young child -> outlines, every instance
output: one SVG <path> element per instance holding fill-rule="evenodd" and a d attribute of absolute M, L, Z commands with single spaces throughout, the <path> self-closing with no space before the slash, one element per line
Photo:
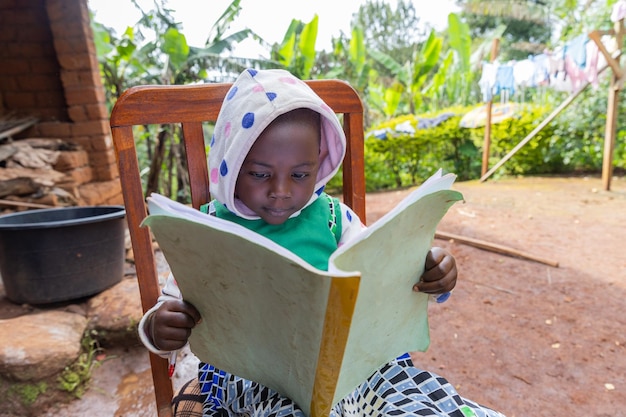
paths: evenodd
<path fill-rule="evenodd" d="M 327 270 L 330 253 L 364 227 L 357 215 L 348 207 L 323 192 L 324 186 L 338 170 L 345 154 L 346 140 L 337 116 L 306 84 L 283 70 L 256 70 L 248 69 L 238 77 L 226 97 L 217 121 L 209 155 L 210 191 L 214 200 L 203 209 L 206 213 L 238 223 L 267 237 L 288 249 L 319 269 Z M 398 415 L 497 416 L 501 414 L 460 397 L 446 379 L 414 367 L 408 353 L 382 367 L 333 408 L 331 416 L 356 415 Z M 192 382 L 198 392 L 204 416 L 240 415 L 269 416 L 304 416 L 297 404 L 264 386 L 201 363 L 197 381 Z M 145 345 L 155 354 L 166 355 L 185 346 L 192 329 L 201 318 L 197 310 L 182 299 L 174 279 L 170 276 L 156 305 L 145 314 L 139 325 L 140 336 Z M 444 249 L 432 248 L 425 260 L 425 272 L 412 289 L 431 294 L 441 294 L 451 291 L 457 281 L 457 272 L 454 258 Z M 196 411 L 186 415 L 200 415 L 199 404 Z"/>

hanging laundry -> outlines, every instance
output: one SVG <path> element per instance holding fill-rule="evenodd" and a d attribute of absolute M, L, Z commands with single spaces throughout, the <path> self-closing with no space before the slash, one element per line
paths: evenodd
<path fill-rule="evenodd" d="M 599 84 L 598 79 L 599 50 L 599 49 L 595 42 L 588 42 L 586 46 L 587 48 L 587 62 L 585 68 L 585 75 L 588 82 L 595 88 L 597 88 Z"/>
<path fill-rule="evenodd" d="M 571 56 L 567 55 L 565 58 L 565 69 L 571 85 L 572 92 L 576 91 L 584 85 L 586 81 L 586 75 L 583 69 L 579 67 Z"/>
<path fill-rule="evenodd" d="M 501 93 L 510 94 L 514 94 L 515 90 L 515 82 L 513 70 L 513 65 L 502 65 L 497 68 L 496 77 L 496 82 L 493 90 L 493 94 L 496 95 Z"/>
<path fill-rule="evenodd" d="M 493 89 L 496 83 L 496 74 L 498 65 L 493 63 L 483 62 L 482 67 L 482 73 L 481 77 L 479 81 L 479 86 L 484 102 L 492 101 L 493 96 Z"/>
<path fill-rule="evenodd" d="M 523 59 L 525 60 L 518 61 L 513 64 L 513 74 L 514 76 L 515 88 L 534 87 L 536 86 L 535 77 L 536 67 L 534 62 L 530 59 Z"/>
<path fill-rule="evenodd" d="M 564 53 L 563 60 L 566 56 L 570 56 L 573 60 L 573 62 L 581 68 L 584 68 L 587 60 L 586 57 L 586 45 L 589 40 L 588 36 L 585 33 L 576 37 L 567 43 L 564 49 Z"/>
<path fill-rule="evenodd" d="M 549 84 L 550 79 L 549 72 L 550 74 L 549 63 L 549 58 L 547 54 L 543 53 L 530 58 L 533 63 L 534 67 L 534 74 L 533 76 L 536 86 L 544 86 Z"/>
<path fill-rule="evenodd" d="M 611 14 L 610 18 L 612 22 L 616 22 L 625 18 L 626 18 L 626 0 L 619 0 L 618 2 L 614 4 Z"/>

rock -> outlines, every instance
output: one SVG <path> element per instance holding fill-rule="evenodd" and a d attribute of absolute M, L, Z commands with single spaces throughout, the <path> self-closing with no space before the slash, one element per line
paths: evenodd
<path fill-rule="evenodd" d="M 88 302 L 88 311 L 89 329 L 95 330 L 95 336 L 102 345 L 109 346 L 116 344 L 124 346 L 139 344 L 136 327 L 143 314 L 137 279 L 133 277 L 124 279 L 114 286 L 91 298 Z"/>
<path fill-rule="evenodd" d="M 80 315 L 59 311 L 48 311 L 35 314 L 29 314 L 10 319 L 0 320 L 0 375 L 19 381 L 38 381 L 60 372 L 78 358 L 81 350 L 81 340 L 87 326 L 87 319 Z"/>

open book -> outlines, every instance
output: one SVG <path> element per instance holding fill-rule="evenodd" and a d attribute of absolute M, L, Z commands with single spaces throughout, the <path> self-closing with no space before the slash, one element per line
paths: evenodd
<path fill-rule="evenodd" d="M 412 288 L 424 271 L 424 261 L 433 240 L 437 225 L 450 207 L 463 196 L 451 188 L 456 176 L 439 171 L 410 194 L 398 205 L 355 238 L 336 250 L 330 258 L 328 272 L 318 270 L 281 246 L 239 225 L 206 214 L 157 194 L 148 198 L 149 215 L 143 224 L 149 225 L 175 277 L 185 300 L 196 306 L 204 319 L 193 329 L 189 345 L 199 359 L 231 373 L 263 384 L 292 399 L 310 416 L 327 415 L 331 407 L 362 383 L 379 367 L 408 351 L 425 350 L 429 344 L 427 313 L 428 295 L 414 292 Z"/>

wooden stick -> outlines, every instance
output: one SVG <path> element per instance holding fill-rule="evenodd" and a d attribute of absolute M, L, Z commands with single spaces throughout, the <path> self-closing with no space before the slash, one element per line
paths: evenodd
<path fill-rule="evenodd" d="M 4 205 L 21 207 L 36 208 L 54 208 L 55 206 L 40 204 L 15 201 L 10 200 L 0 199 L 0 205 Z"/>
<path fill-rule="evenodd" d="M 555 267 L 559 265 L 558 261 L 551 260 L 544 258 L 538 257 L 534 255 L 508 247 L 501 245 L 492 243 L 477 239 L 470 238 L 446 232 L 436 231 L 435 238 L 448 240 L 452 240 L 482 249 L 511 256 L 523 258 Z"/>

